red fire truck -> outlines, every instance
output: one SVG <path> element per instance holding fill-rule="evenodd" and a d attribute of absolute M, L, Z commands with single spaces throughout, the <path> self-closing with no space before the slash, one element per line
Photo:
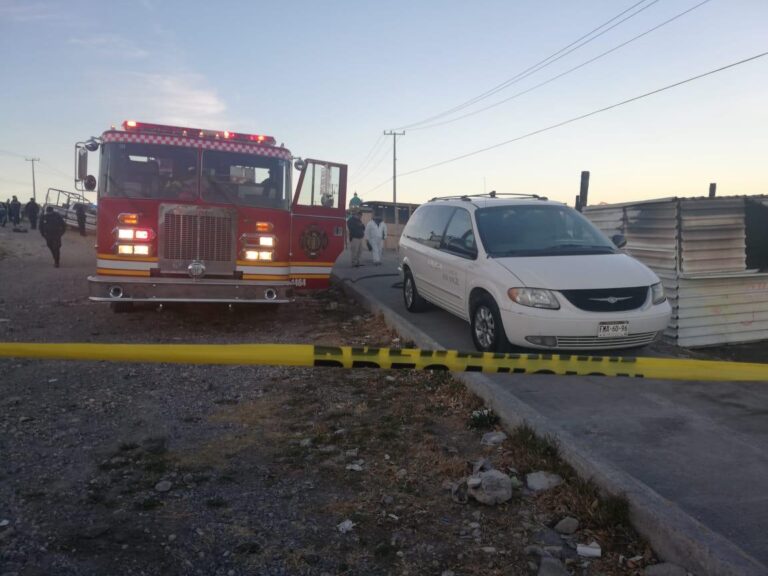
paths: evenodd
<path fill-rule="evenodd" d="M 135 302 L 282 303 L 292 301 L 295 289 L 327 288 L 332 266 L 344 246 L 347 165 L 316 160 L 295 158 L 270 136 L 207 130 L 125 121 L 122 130 L 110 129 L 98 137 L 76 144 L 76 187 L 80 190 L 98 190 L 97 273 L 89 278 L 90 300 L 112 303 L 115 311 L 125 311 Z M 100 150 L 98 179 L 87 172 L 88 153 Z M 292 188 L 293 164 L 299 179 L 294 193 Z"/>

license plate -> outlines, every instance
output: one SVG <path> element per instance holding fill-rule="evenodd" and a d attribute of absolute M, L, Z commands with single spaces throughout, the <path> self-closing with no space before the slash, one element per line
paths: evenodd
<path fill-rule="evenodd" d="M 598 338 L 607 338 L 624 337 L 628 336 L 628 331 L 629 323 L 626 321 L 618 321 L 616 322 L 603 322 L 599 323 L 598 332 Z"/>

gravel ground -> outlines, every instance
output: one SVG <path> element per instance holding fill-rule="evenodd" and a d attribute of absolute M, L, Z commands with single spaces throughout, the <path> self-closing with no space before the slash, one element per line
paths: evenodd
<path fill-rule="evenodd" d="M 454 502 L 449 488 L 466 476 L 468 463 L 486 457 L 496 468 L 517 477 L 541 467 L 553 468 L 552 459 L 524 454 L 512 438 L 495 447 L 480 446 L 481 431 L 467 428 L 470 413 L 482 406 L 464 388 L 445 375 L 357 370 L 68 362 L 0 359 L 0 575 L 45 575 L 436 574 L 524 574 L 559 568 L 548 561 L 539 566 L 538 555 L 558 556 L 571 574 L 638 574 L 654 560 L 652 552 L 625 526 L 607 526 L 597 513 L 582 513 L 576 534 L 563 538 L 550 530 L 562 517 L 600 508 L 589 490 L 563 467 L 564 484 L 539 495 L 519 486 L 511 500 L 496 506 Z M 64 239 L 61 268 L 55 269 L 39 233 L 18 234 L 0 227 L 0 341 L 35 341 L 219 343 L 278 342 L 396 346 L 398 342 L 382 323 L 333 290 L 275 309 L 184 306 L 119 314 L 87 300 L 86 276 L 94 269 L 93 240 L 69 232 Z M 599 541 L 604 557 L 591 562 L 577 557 L 572 545 Z M 338 528 L 346 520 L 353 525 L 346 534 Z"/>

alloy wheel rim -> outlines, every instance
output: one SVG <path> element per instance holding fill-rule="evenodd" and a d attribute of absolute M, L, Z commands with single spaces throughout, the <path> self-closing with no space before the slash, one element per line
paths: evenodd
<path fill-rule="evenodd" d="M 412 306 L 413 300 L 413 284 L 408 277 L 405 282 L 405 296 L 408 307 Z"/>
<path fill-rule="evenodd" d="M 477 310 L 475 316 L 475 333 L 478 341 L 482 347 L 487 349 L 491 347 L 494 341 L 495 333 L 495 324 L 493 315 L 488 307 L 484 306 L 480 306 Z"/>

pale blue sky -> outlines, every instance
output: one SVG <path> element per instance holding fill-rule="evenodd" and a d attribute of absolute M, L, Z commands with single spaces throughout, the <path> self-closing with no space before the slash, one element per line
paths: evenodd
<path fill-rule="evenodd" d="M 364 199 L 391 199 L 392 139 L 377 142 L 382 131 L 414 123 L 465 102 L 523 71 L 633 5 L 637 0 L 600 0 L 354 1 L 206 2 L 145 0 L 141 2 L 0 0 L 0 200 L 16 193 L 23 201 L 31 197 L 31 169 L 24 156 L 41 157 L 37 172 L 38 199 L 49 186 L 72 189 L 73 144 L 129 119 L 274 135 L 296 155 L 344 162 L 350 165 L 350 193 L 356 189 Z M 436 195 L 497 191 L 539 193 L 572 204 L 582 170 L 591 170 L 590 202 L 615 202 L 674 195 L 703 195 L 714 180 L 721 195 L 768 193 L 768 97 L 768 57 L 579 122 L 455 162 L 398 179 L 398 201 L 420 202 Z M 768 50 L 768 3 L 764 0 L 711 0 L 688 14 L 580 70 L 483 113 L 432 129 L 410 130 L 398 142 L 398 172 L 405 173 L 530 132 Z M 478 104 L 485 107 L 568 70 L 698 4 L 700 0 L 646 0 L 634 10 L 647 9 L 561 60 Z"/>

